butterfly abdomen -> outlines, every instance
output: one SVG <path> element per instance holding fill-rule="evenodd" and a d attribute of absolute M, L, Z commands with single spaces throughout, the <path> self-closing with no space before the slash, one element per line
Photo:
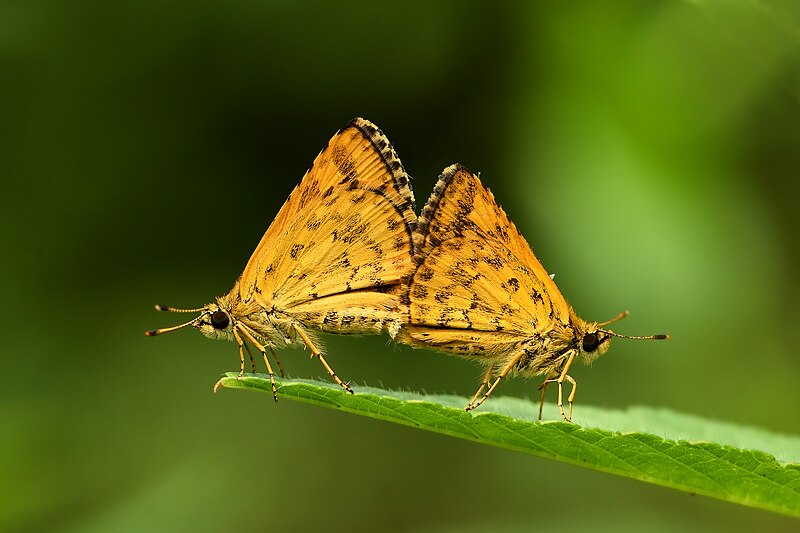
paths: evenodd
<path fill-rule="evenodd" d="M 569 356 L 573 351 L 577 350 L 576 342 L 569 342 L 556 329 L 546 334 L 536 334 L 524 343 L 523 350 L 523 355 L 514 366 L 514 373 L 526 376 L 552 376 L 558 373 Z"/>

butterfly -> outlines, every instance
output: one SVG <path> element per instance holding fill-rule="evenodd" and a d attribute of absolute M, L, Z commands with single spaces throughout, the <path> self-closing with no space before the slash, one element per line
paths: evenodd
<path fill-rule="evenodd" d="M 255 374 L 256 366 L 247 342 L 262 353 L 276 402 L 277 396 L 273 369 L 267 354 L 269 350 L 283 377 L 285 373 L 275 349 L 287 347 L 306 347 L 322 364 L 331 378 L 348 392 L 353 390 L 338 377 L 324 357 L 317 333 L 372 334 L 387 332 L 393 337 L 399 329 L 398 298 L 392 291 L 413 266 L 413 233 L 416 226 L 415 201 L 408 177 L 397 155 L 383 132 L 366 119 L 356 118 L 334 135 L 286 201 L 265 233 L 230 292 L 196 310 L 156 306 L 157 311 L 200 312 L 199 316 L 178 326 L 147 331 L 149 337 L 192 326 L 208 337 L 235 341 L 239 349 L 240 377 L 244 375 L 246 349 Z"/>
<path fill-rule="evenodd" d="M 480 387 L 465 409 L 474 410 L 489 397 L 503 379 L 510 375 L 543 376 L 539 414 L 540 420 L 547 385 L 558 384 L 558 405 L 563 418 L 570 422 L 577 383 L 568 373 L 576 357 L 589 364 L 609 349 L 611 336 L 639 339 L 667 339 L 666 335 L 635 337 L 617 334 L 604 327 L 628 315 L 627 311 L 606 322 L 588 322 L 581 319 L 567 302 L 524 238 L 477 176 L 460 165 L 452 165 L 442 173 L 420 216 L 414 238 L 415 266 L 400 292 L 406 315 L 396 341 L 479 361 L 487 368 Z M 572 385 L 568 399 L 569 412 L 565 414 L 562 398 L 562 386 L 565 381 Z"/>

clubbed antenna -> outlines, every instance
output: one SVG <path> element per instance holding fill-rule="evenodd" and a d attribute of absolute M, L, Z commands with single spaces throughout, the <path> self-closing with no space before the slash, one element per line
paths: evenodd
<path fill-rule="evenodd" d="M 158 311 L 171 312 L 184 313 L 195 312 L 199 312 L 204 310 L 204 308 L 191 309 L 187 309 L 175 308 L 156 304 L 154 308 Z"/>
<path fill-rule="evenodd" d="M 645 336 L 632 336 L 615 333 L 611 331 L 602 329 L 597 329 L 609 335 L 621 338 L 625 338 L 639 340 L 664 340 L 669 339 L 669 335 L 665 334 L 661 334 Z M 626 310 L 609 320 L 598 324 L 600 327 L 608 325 L 618 321 L 630 315 L 630 312 Z"/>
<path fill-rule="evenodd" d="M 154 336 L 174 331 L 193 324 L 198 320 L 199 317 L 187 322 L 176 326 L 145 331 L 146 336 Z M 201 312 L 205 312 L 205 308 L 188 309 L 175 308 L 156 304 L 154 308 L 158 311 L 184 313 Z"/>

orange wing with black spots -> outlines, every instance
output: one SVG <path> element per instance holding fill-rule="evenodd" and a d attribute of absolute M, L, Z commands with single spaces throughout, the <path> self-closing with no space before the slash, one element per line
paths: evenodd
<path fill-rule="evenodd" d="M 397 293 L 400 282 L 408 277 L 413 267 L 413 235 L 416 225 L 414 200 L 407 175 L 387 139 L 377 127 L 363 119 L 355 119 L 333 137 L 289 197 L 264 235 L 231 291 L 201 308 L 186 310 L 157 306 L 162 310 L 201 312 L 199 316 L 183 325 L 150 331 L 148 335 L 157 335 L 192 325 L 208 337 L 234 340 L 239 346 L 240 376 L 244 375 L 246 342 L 253 344 L 262 354 L 274 397 L 277 401 L 277 387 L 267 351 L 271 352 L 281 374 L 285 372 L 274 349 L 292 346 L 305 347 L 320 361 L 332 379 L 348 392 L 353 391 L 335 372 L 324 356 L 316 332 L 321 331 L 343 334 L 389 333 L 394 338 L 401 326 L 400 302 Z M 251 355 L 251 366 L 255 374 L 257 366 Z"/>
<path fill-rule="evenodd" d="M 521 235 L 477 176 L 455 164 L 444 171 L 423 211 L 415 235 L 415 268 L 402 286 L 401 298 L 406 315 L 395 340 L 417 347 L 426 347 L 473 359 L 486 366 L 481 385 L 465 408 L 470 411 L 481 405 L 508 375 L 545 376 L 540 403 L 540 419 L 546 386 L 550 383 L 557 383 L 560 413 L 564 420 L 571 420 L 576 381 L 568 373 L 576 357 L 581 356 L 587 364 L 608 350 L 610 336 L 623 336 L 601 328 L 623 317 L 626 313 L 604 323 L 586 322 L 576 315 Z M 569 411 L 563 409 L 563 386 L 565 382 L 573 384 L 568 397 Z M 664 335 L 631 338 L 665 339 Z"/>
<path fill-rule="evenodd" d="M 415 237 L 415 268 L 406 285 L 408 314 L 403 334 L 450 351 L 469 353 L 477 346 L 484 347 L 486 352 L 497 352 L 506 349 L 507 345 L 545 329 L 555 322 L 569 323 L 570 308 L 548 274 L 537 259 L 528 244 L 477 176 L 457 164 L 444 170 L 422 213 Z M 472 337 L 454 330 L 469 330 L 482 333 Z"/>
<path fill-rule="evenodd" d="M 317 317 L 314 302 L 320 301 L 318 308 L 326 311 L 335 306 L 322 303 L 321 299 L 363 291 L 380 291 L 398 282 L 411 271 L 413 251 L 412 235 L 416 225 L 414 199 L 407 174 L 386 137 L 375 125 L 359 117 L 335 134 L 288 198 L 252 255 L 238 283 L 239 294 L 242 302 L 255 301 L 261 307 L 292 315 L 295 308 L 305 316 Z M 360 306 L 357 296 L 351 295 L 345 299 L 348 305 Z M 364 306 L 374 305 L 375 298 L 366 297 Z"/>

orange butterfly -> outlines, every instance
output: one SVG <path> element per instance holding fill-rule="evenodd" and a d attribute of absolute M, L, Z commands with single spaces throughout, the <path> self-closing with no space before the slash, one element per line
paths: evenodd
<path fill-rule="evenodd" d="M 199 316 L 182 325 L 145 332 L 149 337 L 192 325 L 208 337 L 235 341 L 239 345 L 240 377 L 244 374 L 245 361 L 243 349 L 247 350 L 255 374 L 255 362 L 245 341 L 252 343 L 263 355 L 276 401 L 275 374 L 265 351 L 270 350 L 283 376 L 283 369 L 274 349 L 291 346 L 305 346 L 318 358 L 334 381 L 351 393 L 351 388 L 339 378 L 325 359 L 315 331 L 345 334 L 376 334 L 385 331 L 394 336 L 399 329 L 398 297 L 390 292 L 412 269 L 413 246 L 412 237 L 416 224 L 414 199 L 407 174 L 388 140 L 378 128 L 367 120 L 357 118 L 335 134 L 288 198 L 256 248 L 241 275 L 229 293 L 198 309 L 177 309 L 156 305 L 159 311 L 200 312 Z"/>
<path fill-rule="evenodd" d="M 414 239 L 416 265 L 400 292 L 407 315 L 396 340 L 417 347 L 429 348 L 476 360 L 487 367 L 480 387 L 465 409 L 472 410 L 482 404 L 508 374 L 541 375 L 546 378 L 541 387 L 540 418 L 547 384 L 558 383 L 558 404 L 563 419 L 571 420 L 576 381 L 567 373 L 577 355 L 588 364 L 607 351 L 612 336 L 640 339 L 666 339 L 666 335 L 631 337 L 610 332 L 605 326 L 626 316 L 626 312 L 605 323 L 587 322 L 578 317 L 535 256 L 528 244 L 477 176 L 459 165 L 452 165 L 443 172 L 420 217 Z M 569 414 L 564 413 L 561 384 L 565 381 L 573 384 L 569 397 Z"/>

